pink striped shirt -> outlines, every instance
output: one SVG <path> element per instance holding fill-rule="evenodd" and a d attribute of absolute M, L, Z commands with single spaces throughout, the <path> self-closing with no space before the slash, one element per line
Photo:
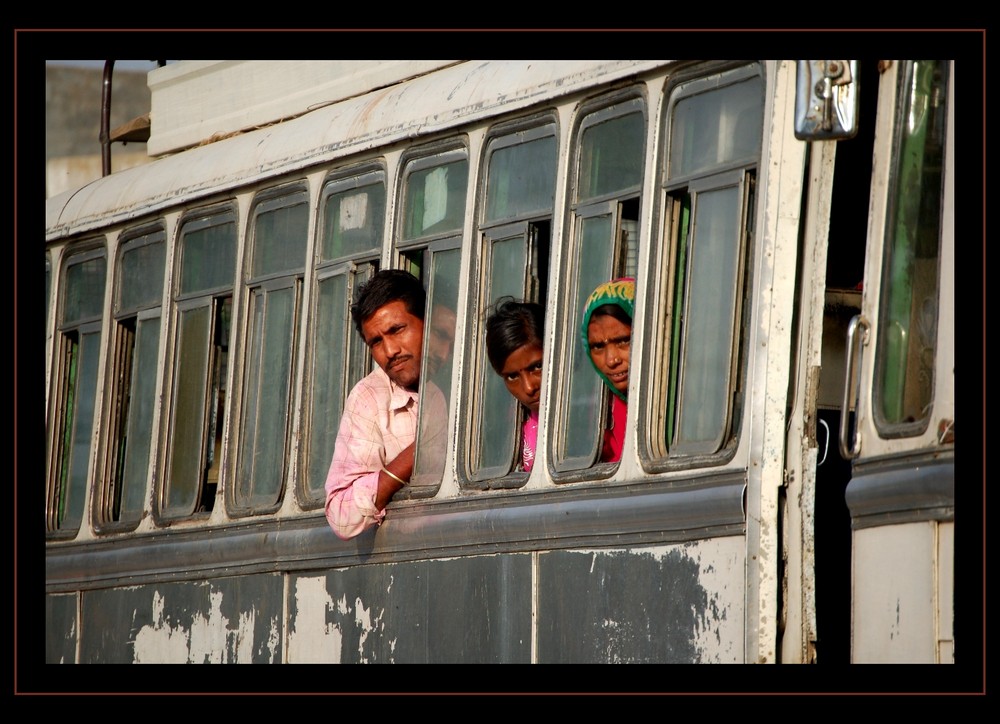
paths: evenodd
<path fill-rule="evenodd" d="M 340 425 L 332 461 L 325 484 L 326 496 L 326 517 L 334 533 L 342 539 L 348 539 L 381 522 L 386 511 L 377 509 L 374 502 L 378 489 L 378 481 L 380 469 L 416 439 L 419 394 L 396 386 L 381 368 L 377 367 L 352 389 L 347 399 Z"/>

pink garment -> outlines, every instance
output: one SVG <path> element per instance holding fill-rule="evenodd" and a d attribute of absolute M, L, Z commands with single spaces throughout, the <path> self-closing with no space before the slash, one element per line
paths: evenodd
<path fill-rule="evenodd" d="M 524 471 L 531 472 L 534 462 L 537 437 L 539 415 L 538 411 L 531 411 L 528 418 L 523 425 L 522 434 L 522 467 Z"/>
<path fill-rule="evenodd" d="M 377 367 L 351 390 L 346 402 L 326 483 L 326 517 L 334 533 L 342 539 L 349 539 L 383 520 L 386 511 L 377 509 L 374 502 L 377 494 L 379 473 L 385 463 L 392 460 L 416 439 L 419 394 L 394 385 L 381 368 Z"/>
<path fill-rule="evenodd" d="M 612 419 L 611 426 L 604 432 L 604 440 L 601 457 L 601 462 L 618 462 L 622 456 L 627 413 L 627 403 L 615 395 L 612 395 Z"/>

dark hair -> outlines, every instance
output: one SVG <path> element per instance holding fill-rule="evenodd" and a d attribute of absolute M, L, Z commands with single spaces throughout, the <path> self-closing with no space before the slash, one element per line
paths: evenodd
<path fill-rule="evenodd" d="M 358 332 L 363 336 L 362 324 L 383 306 L 395 301 L 403 301 L 409 313 L 423 321 L 426 298 L 426 293 L 419 279 L 407 271 L 395 269 L 379 270 L 373 277 L 358 288 L 351 310 L 352 317 Z"/>
<path fill-rule="evenodd" d="M 594 317 L 603 316 L 610 316 L 631 327 L 633 322 L 627 311 L 618 305 L 608 303 L 595 308 L 591 313 L 590 318 L 592 321 Z"/>
<path fill-rule="evenodd" d="M 502 297 L 496 303 L 492 312 L 486 322 L 486 342 L 488 358 L 495 371 L 499 374 L 510 354 L 526 344 L 534 344 L 543 345 L 542 335 L 543 331 L 544 310 L 539 304 L 528 302 L 518 302 L 512 297 Z"/>

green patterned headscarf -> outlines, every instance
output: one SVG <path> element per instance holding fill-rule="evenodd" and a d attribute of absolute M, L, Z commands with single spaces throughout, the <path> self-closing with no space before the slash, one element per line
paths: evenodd
<path fill-rule="evenodd" d="M 582 323 L 580 329 L 580 338 L 587 358 L 607 387 L 623 401 L 627 401 L 627 396 L 619 391 L 603 373 L 598 370 L 591 357 L 589 349 L 588 330 L 589 323 L 594 310 L 606 304 L 612 304 L 620 307 L 628 314 L 629 318 L 634 318 L 634 309 L 635 287 L 634 279 L 630 277 L 623 277 L 600 285 L 593 291 L 585 303 Z"/>

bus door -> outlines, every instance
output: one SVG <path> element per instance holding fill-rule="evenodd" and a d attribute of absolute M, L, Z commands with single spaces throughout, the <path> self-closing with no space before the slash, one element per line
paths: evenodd
<path fill-rule="evenodd" d="M 845 496 L 851 524 L 851 662 L 949 663 L 953 661 L 954 461 L 954 289 L 953 68 L 948 61 L 881 61 L 877 70 L 878 96 L 867 241 L 859 312 L 851 317 L 845 336 L 845 370 L 837 434 L 839 455 L 852 463 Z"/>
<path fill-rule="evenodd" d="M 950 661 L 953 542 L 953 206 L 951 96 L 951 66 L 946 61 L 799 61 L 796 94 L 796 136 L 810 143 L 799 275 L 799 340 L 788 437 L 785 524 L 786 595 L 781 660 L 822 663 Z"/>

